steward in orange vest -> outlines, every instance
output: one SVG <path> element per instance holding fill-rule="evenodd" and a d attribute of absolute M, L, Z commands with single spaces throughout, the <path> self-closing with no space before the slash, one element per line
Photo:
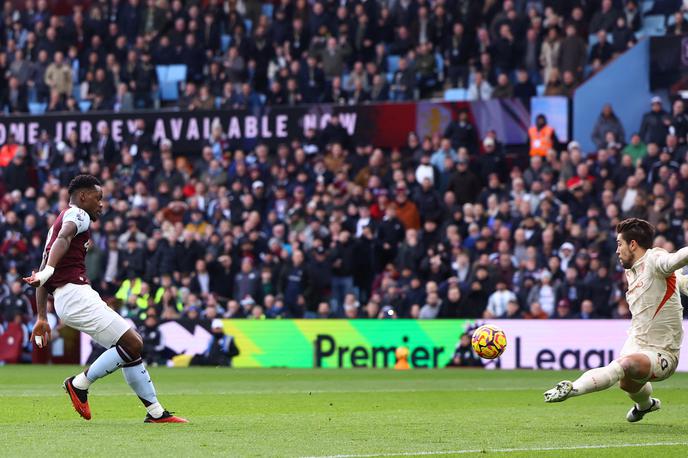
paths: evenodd
<path fill-rule="evenodd" d="M 554 130 L 551 126 L 547 125 L 547 121 L 545 115 L 539 114 L 536 118 L 536 125 L 531 127 L 528 132 L 530 145 L 529 156 L 540 156 L 545 157 L 551 148 L 552 149 L 557 141 Z"/>

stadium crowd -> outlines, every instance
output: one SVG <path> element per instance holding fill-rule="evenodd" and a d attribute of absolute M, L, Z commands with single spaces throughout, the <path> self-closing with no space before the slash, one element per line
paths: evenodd
<path fill-rule="evenodd" d="M 586 75 L 597 70 L 616 54 L 633 45 L 641 28 L 642 15 L 637 1 L 518 1 L 420 0 L 335 2 L 331 1 L 282 0 L 274 4 L 248 0 L 210 1 L 154 0 L 101 0 L 75 4 L 72 11 L 52 11 L 48 0 L 27 0 L 20 9 L 14 2 L 4 1 L 0 28 L 0 101 L 5 112 L 15 113 L 99 110 L 126 110 L 158 107 L 162 101 L 157 66 L 185 65 L 184 78 L 172 81 L 171 93 L 162 97 L 164 103 L 184 109 L 239 108 L 321 102 L 358 104 L 363 102 L 428 98 L 450 87 L 464 87 L 470 100 L 497 97 L 531 97 L 540 84 L 547 95 L 568 95 Z M 667 12 L 680 11 L 666 33 L 683 33 L 683 14 L 680 2 L 667 2 Z"/>
<path fill-rule="evenodd" d="M 628 137 L 610 106 L 602 110 L 592 137 L 598 150 L 589 156 L 576 141 L 561 146 L 544 118 L 531 135 L 552 138 L 525 157 L 507 149 L 492 131 L 479 139 L 469 113 L 461 113 L 443 132 L 424 139 L 409 131 L 406 145 L 388 151 L 350 137 L 335 116 L 323 130 L 296 137 L 272 150 L 262 143 L 248 151 L 230 145 L 220 130 L 215 131 L 201 152 L 175 157 L 170 140 L 153 143 L 149 126 L 139 119 L 136 132 L 118 144 L 104 127 L 93 144 L 81 144 L 76 133 L 57 143 L 44 131 L 35 145 L 18 145 L 11 136 L 0 149 L 0 321 L 30 320 L 32 299 L 18 280 L 40 265 L 45 235 L 57 213 L 67 205 L 66 185 L 80 172 L 100 177 L 106 194 L 104 217 L 93 225 L 87 270 L 94 285 L 123 315 L 142 321 L 154 315 L 159 319 L 323 317 L 412 318 L 460 317 L 563 318 L 628 317 L 621 270 L 615 258 L 614 224 L 626 216 L 643 216 L 658 227 L 658 242 L 670 249 L 685 244 L 688 225 L 685 202 L 688 167 L 685 156 L 688 118 L 679 99 L 667 110 L 655 98 L 638 131 Z M 184 62 L 189 70 L 180 108 L 244 107 L 261 103 L 348 102 L 424 97 L 446 85 L 467 85 L 470 98 L 489 98 L 516 82 L 503 96 L 533 96 L 533 83 L 548 82 L 546 93 L 555 94 L 550 83 L 561 75 L 567 88 L 632 42 L 641 22 L 637 2 L 576 2 L 448 1 L 350 2 L 345 5 L 284 0 L 268 16 L 259 2 L 95 1 L 65 17 L 52 14 L 45 0 L 27 1 L 23 10 L 4 2 L 0 60 L 8 78 L 0 78 L 5 110 L 21 113 L 30 99 L 47 101 L 49 112 L 75 108 L 75 94 L 93 102 L 92 108 L 123 109 L 155 106 L 156 65 Z M 586 51 L 588 33 L 614 35 L 612 51 L 603 44 Z M 399 56 L 397 68 L 387 81 L 389 55 Z M 387 87 L 385 97 L 375 97 L 377 83 Z"/>
<path fill-rule="evenodd" d="M 493 132 L 479 139 L 467 113 L 460 114 L 442 134 L 420 139 L 409 131 L 407 145 L 387 151 L 352 139 L 334 116 L 324 131 L 293 139 L 272 151 L 262 144 L 249 151 L 229 149 L 223 135 L 212 136 L 199 157 L 172 156 L 170 140 L 154 145 L 145 123 L 119 146 L 104 129 L 92 145 L 53 141 L 44 132 L 39 143 L 29 148 L 9 142 L 0 149 L 2 183 L 0 307 L 6 320 L 30 311 L 19 278 L 40 265 L 45 233 L 59 211 L 67 206 L 66 184 L 81 171 L 100 177 L 106 194 L 103 218 L 91 226 L 92 242 L 87 259 L 89 275 L 95 287 L 128 317 L 142 320 L 152 314 L 162 319 L 307 317 L 430 318 L 442 317 L 563 318 L 629 317 L 620 266 L 615 258 L 615 224 L 625 216 L 644 217 L 658 228 L 658 243 L 671 250 L 686 243 L 688 227 L 685 198 L 688 179 L 687 144 L 688 116 L 680 99 L 666 112 L 657 98 L 628 143 L 611 106 L 602 111 L 595 131 L 601 144 L 595 154 L 585 155 L 576 141 L 544 151 L 532 150 L 528 161 L 508 153 Z"/>

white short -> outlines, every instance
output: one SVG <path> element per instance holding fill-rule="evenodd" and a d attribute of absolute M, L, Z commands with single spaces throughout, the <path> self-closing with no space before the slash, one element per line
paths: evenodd
<path fill-rule="evenodd" d="M 680 354 L 668 351 L 655 349 L 639 346 L 630 336 L 626 341 L 621 351 L 620 356 L 625 356 L 636 353 L 644 354 L 648 357 L 651 363 L 651 373 L 647 380 L 638 380 L 638 382 L 649 381 L 661 381 L 667 379 L 676 371 Z"/>
<path fill-rule="evenodd" d="M 55 311 L 64 324 L 89 335 L 94 340 L 106 348 L 110 348 L 116 344 L 124 333 L 130 328 L 129 324 L 103 301 L 97 292 L 88 284 L 80 285 L 70 283 L 56 289 L 53 294 L 54 299 Z"/>

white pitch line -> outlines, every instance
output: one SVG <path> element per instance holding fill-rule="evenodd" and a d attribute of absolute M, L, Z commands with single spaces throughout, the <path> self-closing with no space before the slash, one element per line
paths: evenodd
<path fill-rule="evenodd" d="M 607 445 L 587 445 L 556 447 L 534 447 L 512 448 L 488 449 L 467 449 L 455 450 L 427 451 L 371 454 L 346 454 L 303 457 L 306 458 L 371 458 L 393 456 L 417 456 L 440 455 L 465 454 L 474 453 L 503 453 L 526 452 L 551 451 L 581 450 L 598 449 L 632 448 L 643 447 L 678 446 L 688 446 L 688 442 L 658 442 L 654 443 L 641 443 L 629 444 Z"/>

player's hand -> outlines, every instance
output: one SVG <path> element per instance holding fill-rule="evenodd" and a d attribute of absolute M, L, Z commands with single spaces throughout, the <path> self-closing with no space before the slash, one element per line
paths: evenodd
<path fill-rule="evenodd" d="M 31 341 L 39 348 L 43 348 L 48 346 L 50 340 L 51 334 L 51 330 L 50 326 L 47 321 L 48 320 L 38 319 L 35 324 L 33 330 L 31 334 Z"/>
<path fill-rule="evenodd" d="M 36 272 L 34 271 L 33 270 L 31 276 L 27 277 L 23 277 L 23 281 L 33 287 L 36 288 L 40 286 L 40 279 L 36 277 Z"/>

